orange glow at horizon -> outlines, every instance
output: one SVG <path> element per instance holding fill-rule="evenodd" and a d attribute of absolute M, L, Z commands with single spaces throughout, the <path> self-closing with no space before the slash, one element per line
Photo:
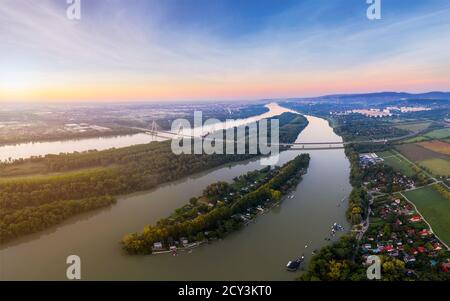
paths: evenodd
<path fill-rule="evenodd" d="M 406 91 L 416 92 L 434 90 L 439 90 L 439 87 L 450 87 L 450 78 L 427 78 L 418 80 L 414 74 L 405 75 L 400 73 L 394 74 L 389 78 L 365 74 L 355 78 L 354 72 L 331 74 L 327 76 L 313 75 L 276 75 L 271 78 L 264 78 L 256 76 L 238 76 L 224 80 L 207 80 L 185 81 L 173 79 L 165 80 L 125 79 L 121 80 L 101 78 L 97 81 L 91 80 L 75 82 L 69 80 L 54 82 L 54 84 L 38 84 L 14 87 L 0 86 L 0 102 L 17 101 L 22 100 L 36 102 L 93 101 L 134 101 L 145 100 L 149 101 L 202 100 L 212 100 L 262 98 L 307 97 L 338 93 L 358 93 L 380 91 Z"/>

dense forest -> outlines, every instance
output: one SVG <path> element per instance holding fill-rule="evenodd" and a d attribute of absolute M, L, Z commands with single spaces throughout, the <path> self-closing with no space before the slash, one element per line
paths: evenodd
<path fill-rule="evenodd" d="M 225 164 L 249 159 L 259 155 L 245 154 L 223 155 L 218 154 L 206 155 L 190 155 L 186 154 L 176 155 L 171 151 L 170 141 L 165 141 L 108 150 L 44 156 L 0 164 L 0 174 L 12 168 L 19 168 L 26 177 L 3 178 L 0 182 L 0 207 L 3 214 L 0 220 L 3 224 L 0 236 L 1 243 L 23 234 L 28 231 L 9 232 L 3 229 L 11 228 L 21 228 L 25 221 L 14 213 L 26 208 L 40 218 L 42 226 L 36 226 L 36 229 L 42 229 L 48 226 L 45 221 L 47 206 L 43 210 L 41 206 L 55 202 L 69 203 L 61 201 L 79 200 L 104 196 L 125 194 L 137 191 L 150 189 L 162 183 L 174 180 L 198 172 Z M 286 113 L 278 116 L 280 127 L 280 142 L 293 142 L 307 124 L 306 118 L 296 114 Z M 35 176 L 27 175 L 27 166 L 31 164 L 40 164 L 43 175 Z"/>
<path fill-rule="evenodd" d="M 37 232 L 46 228 L 60 223 L 71 216 L 91 210 L 111 205 L 117 201 L 111 196 L 100 196 L 83 199 L 55 201 L 35 207 L 26 207 L 16 210 L 2 210 L 0 214 L 0 242 L 3 243 L 14 238 L 27 234 Z"/>
<path fill-rule="evenodd" d="M 286 193 L 289 189 L 297 184 L 308 165 L 310 159 L 309 154 L 301 154 L 281 167 L 273 170 L 266 168 L 260 171 L 249 173 L 244 179 L 238 178 L 231 184 L 220 182 L 208 186 L 201 197 L 191 199 L 189 204 L 177 210 L 168 218 L 160 220 L 153 226 L 146 226 L 142 233 L 134 233 L 126 236 L 122 241 L 124 249 L 130 254 L 151 254 L 155 242 L 166 248 L 179 245 L 179 241 L 196 242 L 203 242 L 205 238 L 212 239 L 219 238 L 241 227 L 245 219 L 242 216 L 258 206 L 280 201 L 282 195 Z"/>

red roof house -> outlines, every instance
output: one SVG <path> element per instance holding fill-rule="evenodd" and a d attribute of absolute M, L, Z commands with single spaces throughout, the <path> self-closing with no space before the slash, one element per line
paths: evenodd
<path fill-rule="evenodd" d="M 421 220 L 421 216 L 419 215 L 415 215 L 409 220 L 412 222 L 420 222 Z"/>

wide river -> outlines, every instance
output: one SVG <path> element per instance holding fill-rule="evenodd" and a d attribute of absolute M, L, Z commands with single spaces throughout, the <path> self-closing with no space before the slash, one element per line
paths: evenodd
<path fill-rule="evenodd" d="M 54 154 L 80 152 L 91 150 L 101 150 L 124 147 L 132 145 L 148 143 L 154 141 L 160 141 L 169 139 L 174 136 L 165 132 L 161 132 L 156 136 L 145 133 L 140 133 L 136 134 L 106 137 L 86 138 L 71 140 L 67 140 L 43 142 L 31 142 L 6 145 L 0 146 L 0 161 L 11 159 L 29 158 L 33 156 L 43 156 L 49 154 Z M 216 130 L 236 127 L 279 115 L 286 112 L 291 112 L 291 110 L 280 106 L 276 103 L 270 103 L 265 106 L 270 110 L 265 113 L 259 115 L 246 118 L 233 120 L 228 123 L 223 122 L 210 126 L 206 125 L 202 127 L 203 132 L 199 132 L 198 128 L 190 129 L 184 129 L 181 134 L 199 136 Z"/>
<path fill-rule="evenodd" d="M 253 160 L 211 170 L 161 186 L 153 190 L 120 197 L 117 205 L 75 217 L 56 227 L 38 234 L 29 236 L 4 246 L 0 251 L 0 280 L 31 280 L 66 279 L 66 257 L 73 254 L 80 256 L 82 279 L 88 280 L 292 280 L 300 274 L 287 272 L 285 268 L 287 261 L 305 253 L 307 264 L 311 257 L 311 251 L 329 243 L 325 238 L 329 237 L 331 225 L 336 221 L 348 229 L 345 217 L 346 202 L 341 205 L 341 200 L 349 195 L 351 188 L 349 181 L 350 165 L 342 149 L 331 150 L 308 150 L 311 160 L 308 172 L 295 190 L 293 199 L 285 199 L 280 206 L 257 218 L 255 222 L 222 240 L 196 248 L 190 253 L 182 253 L 178 255 L 129 256 L 122 251 L 119 242 L 125 234 L 141 230 L 144 226 L 170 214 L 173 210 L 187 203 L 190 197 L 199 195 L 208 184 L 221 180 L 230 181 L 235 177 L 249 171 L 262 168 L 259 160 Z M 342 141 L 333 131 L 326 120 L 308 116 L 309 124 L 297 138 L 297 142 Z M 290 150 L 280 153 L 279 165 L 289 161 L 304 150 Z"/>

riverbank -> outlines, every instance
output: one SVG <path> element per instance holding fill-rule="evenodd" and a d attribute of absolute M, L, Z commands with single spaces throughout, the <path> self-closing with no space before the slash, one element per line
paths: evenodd
<path fill-rule="evenodd" d="M 32 233 L 39 231 L 46 227 L 44 212 L 48 212 L 48 204 L 56 201 L 66 205 L 68 200 L 73 201 L 108 195 L 114 196 L 127 194 L 151 189 L 163 183 L 168 182 L 209 169 L 219 166 L 260 156 L 260 153 L 252 154 L 238 154 L 230 155 L 216 154 L 189 155 L 185 154 L 177 155 L 172 152 L 170 141 L 164 141 L 118 149 L 44 157 L 18 161 L 14 163 L 0 165 L 0 171 L 13 167 L 21 169 L 26 177 L 18 177 L 2 180 L 0 184 L 0 205 L 3 209 L 0 226 L 0 239 L 1 243 Z M 290 113 L 284 113 L 278 117 L 280 124 L 280 141 L 291 143 L 298 135 L 307 125 L 307 120 L 299 115 Z M 64 173 L 54 175 L 33 177 L 25 171 L 27 164 L 38 164 L 42 164 L 47 167 L 47 171 Z M 27 216 L 30 211 L 38 212 L 31 223 L 23 216 Z"/>
<path fill-rule="evenodd" d="M 135 233 L 125 236 L 122 242 L 124 249 L 131 254 L 150 254 L 155 251 L 160 251 L 164 249 L 175 250 L 181 245 L 185 247 L 190 244 L 195 244 L 202 241 L 219 239 L 241 228 L 256 217 L 257 213 L 272 205 L 281 201 L 282 196 L 286 194 L 292 187 L 297 185 L 309 164 L 310 157 L 306 154 L 301 154 L 281 167 L 273 169 L 269 167 L 248 173 L 235 179 L 233 183 L 220 182 L 214 183 L 206 187 L 202 195 L 196 198 L 191 198 L 188 204 L 175 210 L 175 212 L 167 218 L 159 220 L 155 226 L 145 226 L 143 233 Z"/>
<path fill-rule="evenodd" d="M 412 181 L 396 174 L 382 163 L 361 166 L 359 156 L 363 152 L 370 152 L 380 149 L 376 145 L 373 151 L 370 145 L 356 146 L 346 145 L 346 153 L 351 163 L 351 174 L 350 178 L 353 188 L 349 201 L 349 206 L 347 212 L 347 218 L 353 225 L 352 233 L 342 238 L 331 246 L 324 247 L 312 260 L 306 272 L 298 279 L 305 281 L 315 280 L 336 281 L 366 281 L 366 261 L 369 255 L 377 255 L 381 259 L 382 267 L 382 280 L 400 281 L 411 280 L 448 280 L 448 273 L 444 272 L 443 266 L 448 264 L 448 253 L 442 244 L 432 233 L 430 228 L 417 217 L 418 212 L 413 210 L 401 192 L 412 190 L 397 187 L 393 189 L 392 181 L 398 185 L 406 185 Z M 389 192 L 373 197 L 374 191 L 385 191 Z M 390 179 L 386 183 L 381 180 L 391 175 Z M 335 122 L 329 122 L 335 126 L 340 126 Z M 373 174 L 374 178 L 370 180 L 369 176 Z M 369 186 L 376 182 L 375 187 Z M 400 196 L 396 195 L 395 192 L 400 192 Z"/>
<path fill-rule="evenodd" d="M 310 252 L 336 241 L 342 234 L 333 237 L 331 242 L 323 239 L 330 236 L 330 226 L 336 222 L 347 228 L 344 206 L 336 206 L 342 199 L 350 194 L 351 187 L 348 182 L 350 167 L 343 150 L 305 150 L 281 151 L 278 165 L 282 165 L 301 153 L 309 153 L 311 157 L 308 172 L 294 190 L 288 194 L 294 197 L 284 199 L 282 206 L 275 207 L 257 218 L 243 231 L 235 231 L 222 240 L 218 240 L 204 247 L 195 248 L 190 252 L 179 252 L 177 256 L 128 256 L 117 241 L 126 234 L 142 230 L 148 224 L 155 224 L 161 217 L 168 216 L 177 208 L 182 207 L 189 198 L 201 195 L 205 187 L 218 181 L 232 182 L 233 178 L 251 171 L 263 168 L 257 158 L 218 167 L 163 184 L 151 190 L 118 197 L 117 205 L 74 217 L 57 226 L 4 245 L 0 250 L 0 258 L 2 267 L 1 280 L 65 280 L 66 257 L 74 253 L 82 259 L 82 280 L 191 280 L 291 280 L 296 276 L 285 269 L 286 262 L 305 253 L 304 266 L 311 260 Z M 307 116 L 309 123 L 297 138 L 295 142 L 342 141 L 323 119 Z"/>

